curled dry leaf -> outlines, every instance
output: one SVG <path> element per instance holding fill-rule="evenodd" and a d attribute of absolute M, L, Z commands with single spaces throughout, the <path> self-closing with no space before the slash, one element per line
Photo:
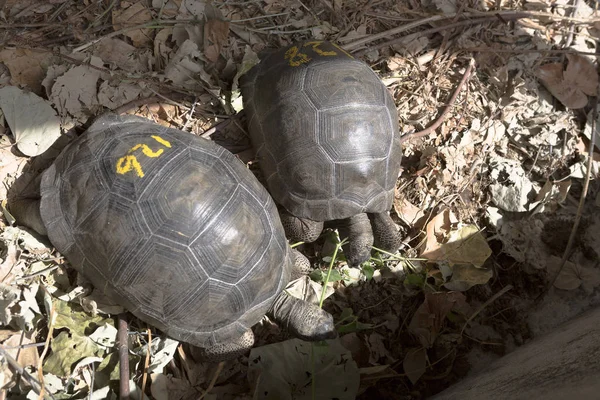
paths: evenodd
<path fill-rule="evenodd" d="M 569 62 L 567 67 L 563 74 L 563 67 L 562 63 L 551 63 L 540 66 L 536 71 L 536 75 L 550 92 L 554 96 L 564 105 L 569 108 L 576 109 L 585 107 L 588 102 L 587 96 L 596 94 L 598 83 L 598 75 L 594 66 L 587 58 L 574 54 L 566 54 Z"/>
<path fill-rule="evenodd" d="M 204 41 L 203 48 L 204 54 L 209 61 L 214 62 L 218 60 L 222 47 L 228 41 L 229 27 L 229 21 L 225 21 L 216 19 L 212 19 L 207 21 L 204 27 Z"/>
<path fill-rule="evenodd" d="M 443 240 L 451 229 L 451 224 L 457 221 L 454 215 L 449 209 L 445 209 L 433 218 L 431 220 L 426 226 L 426 239 L 425 246 L 422 252 L 421 256 L 433 261 L 438 260 L 443 258 L 444 253 L 442 249 L 442 244 Z"/>

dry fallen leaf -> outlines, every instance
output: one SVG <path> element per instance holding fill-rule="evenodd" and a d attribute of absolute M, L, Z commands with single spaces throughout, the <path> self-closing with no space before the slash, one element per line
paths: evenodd
<path fill-rule="evenodd" d="M 144 6 L 144 2 L 136 2 L 124 10 L 117 9 L 113 11 L 112 17 L 113 29 L 117 31 L 133 27 L 131 26 L 141 25 L 152 20 L 152 15 L 149 9 Z M 152 36 L 153 29 L 149 28 L 142 28 L 133 30 L 125 31 L 124 35 L 128 36 L 132 40 L 134 47 L 143 47 L 152 43 Z"/>
<path fill-rule="evenodd" d="M 417 383 L 421 376 L 425 373 L 426 369 L 427 354 L 425 348 L 420 348 L 416 349 L 412 349 L 408 352 L 403 361 L 403 369 L 413 385 Z"/>
<path fill-rule="evenodd" d="M 550 92 L 554 96 L 564 105 L 569 108 L 576 109 L 585 107 L 588 102 L 588 95 L 592 96 L 596 94 L 598 82 L 598 75 L 594 66 L 587 58 L 574 54 L 566 54 L 569 62 L 567 67 L 563 74 L 563 67 L 562 63 L 551 63 L 540 66 L 536 71 L 536 75 Z"/>
<path fill-rule="evenodd" d="M 47 69 L 52 57 L 52 53 L 45 51 L 16 48 L 17 49 L 5 49 L 0 52 L 0 62 L 4 63 L 8 68 L 10 72 L 13 84 L 18 84 L 25 85 L 37 94 L 42 94 L 42 80 L 44 79 Z"/>
<path fill-rule="evenodd" d="M 57 78 L 52 88 L 50 99 L 58 109 L 61 116 L 65 116 L 69 114 L 76 118 L 86 119 L 91 108 L 98 105 L 97 90 L 97 83 L 100 77 L 100 72 L 92 67 L 85 65 L 81 65 L 71 69 L 61 76 Z M 102 66 L 102 61 L 93 55 L 90 62 L 92 66 Z"/>
<path fill-rule="evenodd" d="M 218 20 L 216 19 L 211 19 L 206 22 L 204 26 L 204 41 L 203 48 L 204 54 L 209 61 L 216 62 L 221 52 L 222 47 L 228 41 L 229 27 L 229 21 Z"/>
<path fill-rule="evenodd" d="M 448 261 L 451 265 L 456 264 L 469 264 L 478 267 L 482 266 L 492 253 L 491 249 L 487 243 L 486 239 L 482 236 L 478 228 L 474 225 L 463 225 L 457 230 L 452 231 L 449 236 L 448 242 L 442 245 L 442 249 L 445 254 L 444 259 Z"/>
<path fill-rule="evenodd" d="M 94 55 L 108 64 L 113 64 L 125 71 L 132 72 L 146 72 L 149 68 L 149 57 L 146 52 L 142 52 L 125 42 L 121 40 L 113 38 L 105 38 L 95 45 L 94 50 Z"/>
<path fill-rule="evenodd" d="M 493 270 L 490 268 L 478 268 L 471 265 L 458 264 L 451 267 L 452 275 L 450 281 L 443 284 L 443 286 L 449 290 L 464 292 L 473 286 L 485 284 L 493 277 Z"/>
<path fill-rule="evenodd" d="M 421 254 L 422 257 L 432 261 L 438 260 L 443 258 L 444 253 L 442 249 L 442 244 L 443 240 L 451 229 L 451 225 L 456 219 L 453 214 L 449 209 L 445 209 L 434 217 L 431 220 L 426 226 L 426 241 L 424 249 Z"/>
<path fill-rule="evenodd" d="M 409 332 L 414 335 L 417 336 L 424 348 L 430 348 L 434 343 L 442 327 L 447 315 L 453 308 L 458 307 L 465 310 L 466 297 L 462 294 L 457 292 L 439 292 L 437 293 L 426 293 L 424 301 L 414 314 L 409 326 Z"/>
<path fill-rule="evenodd" d="M 591 294 L 596 287 L 600 285 L 600 269 L 587 267 L 568 261 L 565 264 L 554 283 L 555 288 L 566 290 L 574 290 L 582 286 L 585 291 Z M 550 277 L 554 277 L 560 266 L 561 259 L 555 256 L 551 256 L 548 261 L 548 271 Z"/>
<path fill-rule="evenodd" d="M 408 224 L 414 226 L 424 215 L 424 211 L 420 208 L 414 205 L 404 198 L 401 199 L 395 196 L 393 205 L 395 211 L 399 218 L 400 218 Z"/>
<path fill-rule="evenodd" d="M 28 156 L 35 156 L 40 154 L 47 150 L 56 140 L 60 135 L 60 121 L 50 103 L 33 93 L 28 93 L 12 86 L 6 86 L 0 90 L 0 107 L 13 134 L 18 148 L 21 152 Z"/>

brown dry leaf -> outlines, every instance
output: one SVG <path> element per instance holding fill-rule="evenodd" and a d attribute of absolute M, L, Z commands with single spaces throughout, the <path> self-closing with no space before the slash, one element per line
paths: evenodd
<path fill-rule="evenodd" d="M 173 27 L 161 29 L 155 36 L 154 43 L 154 48 L 155 66 L 157 70 L 163 70 L 165 66 L 168 62 L 173 49 L 167 45 L 167 42 L 173 33 Z"/>
<path fill-rule="evenodd" d="M 112 17 L 113 29 L 117 31 L 129 28 L 133 26 L 140 25 L 152 20 L 152 13 L 144 6 L 144 2 L 136 2 L 124 10 L 113 10 Z M 134 47 L 143 47 L 152 43 L 152 38 L 151 36 L 153 29 L 147 28 L 143 28 L 124 32 L 124 35 L 128 36 L 132 40 Z"/>
<path fill-rule="evenodd" d="M 567 54 L 569 62 L 566 70 L 563 74 L 563 68 L 562 63 L 551 63 L 540 66 L 536 71 L 536 75 L 550 92 L 554 96 L 564 105 L 569 108 L 576 109 L 585 107 L 588 102 L 587 95 L 595 95 L 598 82 L 598 75 L 593 64 L 587 58 L 573 54 Z"/>
<path fill-rule="evenodd" d="M 408 224 L 412 226 L 415 226 L 418 220 L 424 216 L 424 213 L 422 209 L 414 205 L 404 198 L 401 199 L 395 196 L 394 201 L 394 209 L 399 218 L 400 218 Z"/>
<path fill-rule="evenodd" d="M 98 105 L 97 90 L 97 83 L 100 77 L 100 72 L 86 65 L 81 65 L 71 69 L 61 76 L 57 78 L 52 88 L 50 99 L 63 117 L 69 114 L 75 117 L 84 119 L 88 116 L 89 110 L 93 107 Z M 102 66 L 102 61 L 96 57 L 92 56 L 90 64 L 96 66 Z"/>
<path fill-rule="evenodd" d="M 600 285 L 600 271 L 596 268 L 585 267 L 575 263 L 567 261 L 554 283 L 555 288 L 566 290 L 574 290 L 582 286 L 585 291 L 589 293 L 593 292 L 594 288 Z M 551 277 L 554 277 L 560 266 L 561 259 L 555 256 L 551 256 L 548 261 L 548 271 Z"/>
<path fill-rule="evenodd" d="M 568 60 L 568 64 L 564 76 L 565 81 L 573 84 L 584 93 L 587 95 L 592 96 L 596 95 L 598 83 L 598 74 L 594 65 L 588 58 L 577 54 L 565 54 Z"/>
<path fill-rule="evenodd" d="M 94 49 L 94 55 L 100 58 L 106 63 L 115 65 L 125 71 L 132 72 L 145 72 L 149 70 L 149 57 L 147 53 L 141 52 L 133 46 L 121 40 L 112 38 L 105 38 L 98 43 Z"/>
<path fill-rule="evenodd" d="M 456 292 L 440 292 L 436 293 L 426 293 L 425 300 L 417 310 L 414 315 L 409 325 L 409 332 L 418 337 L 422 345 L 426 348 L 430 348 L 434 343 L 440 331 L 448 313 L 454 308 L 457 307 L 462 310 L 466 308 L 466 299 L 463 294 Z"/>
<path fill-rule="evenodd" d="M 117 108 L 138 98 L 142 90 L 138 85 L 121 82 L 104 81 L 100 86 L 98 94 L 98 100 L 100 104 L 112 110 Z"/>
<path fill-rule="evenodd" d="M 374 365 L 378 364 L 380 359 L 384 358 L 387 362 L 392 363 L 396 361 L 388 350 L 385 345 L 384 338 L 381 334 L 375 332 L 370 334 L 368 338 L 367 345 L 370 351 L 369 362 L 370 364 Z"/>
<path fill-rule="evenodd" d="M 225 21 L 216 19 L 212 19 L 207 21 L 204 27 L 204 39 L 203 48 L 204 54 L 209 61 L 216 62 L 221 52 L 223 45 L 227 42 L 229 33 L 229 21 Z"/>
<path fill-rule="evenodd" d="M 369 359 L 369 350 L 367 346 L 362 338 L 358 336 L 356 332 L 352 332 L 340 337 L 340 342 L 346 349 L 350 351 L 354 360 L 359 366 L 364 365 L 368 365 Z"/>
<path fill-rule="evenodd" d="M 408 377 L 414 386 L 426 370 L 427 360 L 427 356 L 425 348 L 410 349 L 403 361 L 403 368 L 405 373 Z"/>
<path fill-rule="evenodd" d="M 434 217 L 431 220 L 426 226 L 426 241 L 425 246 L 420 256 L 433 261 L 438 260 L 443 258 L 444 254 L 441 243 L 450 230 L 452 221 L 456 219 L 453 214 L 449 209 L 445 209 Z"/>
<path fill-rule="evenodd" d="M 34 340 L 36 332 L 32 331 L 28 333 L 21 334 L 21 332 L 16 332 L 8 330 L 0 330 L 0 341 L 8 354 L 15 359 L 21 367 L 37 367 L 39 358 L 36 347 L 32 347 L 18 348 L 20 346 L 34 343 Z M 0 370 L 0 375 L 4 375 L 3 388 L 7 386 L 14 386 L 7 382 L 10 382 L 13 376 L 13 372 L 4 362 Z"/>
<path fill-rule="evenodd" d="M 4 63 L 8 68 L 11 74 L 12 79 L 11 83 L 14 85 L 21 84 L 26 86 L 37 94 L 42 94 L 42 82 L 46 74 L 46 71 L 52 59 L 52 53 L 50 52 L 16 48 L 17 49 L 5 49 L 0 52 L 0 62 Z"/>

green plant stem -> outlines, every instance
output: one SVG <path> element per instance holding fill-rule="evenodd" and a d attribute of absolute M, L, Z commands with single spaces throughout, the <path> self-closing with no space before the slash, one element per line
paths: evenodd
<path fill-rule="evenodd" d="M 325 298 L 326 288 L 330 278 L 334 262 L 335 262 L 337 255 L 338 252 L 344 242 L 339 242 L 341 243 L 337 243 L 329 265 L 328 272 L 326 278 L 324 282 L 319 304 L 319 306 L 321 309 Z"/>

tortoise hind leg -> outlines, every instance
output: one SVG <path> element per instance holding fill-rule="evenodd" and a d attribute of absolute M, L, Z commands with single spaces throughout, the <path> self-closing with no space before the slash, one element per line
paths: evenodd
<path fill-rule="evenodd" d="M 201 356 L 204 360 L 214 362 L 226 361 L 229 360 L 234 359 L 250 350 L 254 343 L 254 335 L 251 329 L 248 329 L 239 339 L 225 343 L 219 344 L 209 347 L 201 349 Z"/>
<path fill-rule="evenodd" d="M 280 210 L 280 218 L 287 237 L 294 241 L 298 241 L 310 243 L 315 241 L 320 235 L 323 229 L 324 223 L 296 217 L 284 210 Z"/>
<path fill-rule="evenodd" d="M 370 221 L 366 213 L 362 213 L 343 220 L 338 225 L 338 229 L 341 239 L 347 238 L 348 242 L 343 247 L 349 266 L 356 266 L 368 260 L 369 260 L 374 239 Z"/>
<path fill-rule="evenodd" d="M 18 224 L 26 226 L 34 230 L 41 235 L 47 235 L 47 232 L 40 214 L 40 185 L 42 174 L 37 174 L 33 179 L 26 183 L 20 193 L 10 200 L 8 207 L 9 211 L 15 218 Z"/>
<path fill-rule="evenodd" d="M 382 213 L 368 213 L 372 226 L 374 238 L 374 246 L 381 249 L 392 253 L 397 251 L 402 243 L 402 232 L 398 230 L 389 213 L 386 212 Z"/>

